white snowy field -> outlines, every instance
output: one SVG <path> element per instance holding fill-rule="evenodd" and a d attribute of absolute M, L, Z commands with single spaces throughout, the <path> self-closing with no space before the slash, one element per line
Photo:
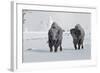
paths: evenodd
<path fill-rule="evenodd" d="M 24 36 L 23 41 L 23 61 L 24 63 L 39 62 L 54 61 L 62 61 L 66 60 L 64 61 L 71 60 L 81 60 L 90 59 L 91 57 L 91 39 L 90 34 L 87 33 L 85 36 L 84 45 L 84 49 L 76 50 L 75 50 L 73 46 L 73 42 L 72 38 L 70 34 L 67 33 L 63 35 L 62 45 L 63 49 L 61 53 L 58 48 L 58 52 L 54 53 L 56 52 L 52 52 L 48 51 L 50 50 L 48 46 L 47 40 L 48 40 L 46 35 L 46 37 L 42 37 L 44 36 L 40 34 L 41 35 L 40 37 L 42 38 L 29 38 L 31 37 L 25 38 L 25 35 L 22 36 Z"/>

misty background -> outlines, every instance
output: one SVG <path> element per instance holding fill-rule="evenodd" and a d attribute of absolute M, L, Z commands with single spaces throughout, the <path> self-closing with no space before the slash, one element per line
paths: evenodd
<path fill-rule="evenodd" d="M 23 15 L 24 13 L 23 18 L 23 31 L 33 32 L 36 31 L 45 31 L 46 32 L 50 26 L 50 23 L 51 25 L 53 21 L 57 22 L 59 26 L 61 26 L 65 31 L 70 29 L 71 28 L 75 26 L 75 24 L 81 24 L 81 25 L 84 29 L 86 31 L 90 32 L 90 26 L 91 22 L 90 24 L 91 20 L 91 14 L 89 13 L 83 13 L 79 12 L 81 13 L 66 12 L 55 12 L 45 11 L 41 11 L 27 10 L 23 10 Z"/>

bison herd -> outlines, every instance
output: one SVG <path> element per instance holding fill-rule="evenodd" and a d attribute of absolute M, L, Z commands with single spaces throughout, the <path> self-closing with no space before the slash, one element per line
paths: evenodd
<path fill-rule="evenodd" d="M 57 52 L 58 48 L 59 47 L 60 47 L 60 51 L 62 51 L 62 44 L 63 34 L 64 30 L 59 26 L 58 25 L 56 22 L 53 22 L 48 32 L 48 43 L 50 50 L 50 52 L 53 52 L 53 48 L 54 48 L 54 52 Z M 84 30 L 81 26 L 80 24 L 76 24 L 75 27 L 70 29 L 70 33 L 72 37 L 75 50 L 82 48 L 82 50 L 84 46 L 83 45 L 84 38 L 85 34 Z"/>

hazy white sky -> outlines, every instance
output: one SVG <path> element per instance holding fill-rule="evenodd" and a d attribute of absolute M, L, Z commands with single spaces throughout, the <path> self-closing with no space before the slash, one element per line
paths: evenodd
<path fill-rule="evenodd" d="M 67 31 L 68 30 L 74 27 L 76 23 L 77 24 L 81 24 L 85 31 L 88 32 L 86 31 L 90 32 L 91 25 L 90 21 L 91 23 L 91 14 L 87 13 L 80 13 L 66 12 L 56 12 L 42 11 L 23 10 L 23 15 L 24 13 L 23 19 L 24 21 L 23 26 L 23 30 L 26 31 L 32 31 L 30 32 L 37 31 L 47 31 L 49 28 L 49 26 L 53 20 L 54 21 L 57 22 L 59 26 L 60 26 L 65 30 Z"/>

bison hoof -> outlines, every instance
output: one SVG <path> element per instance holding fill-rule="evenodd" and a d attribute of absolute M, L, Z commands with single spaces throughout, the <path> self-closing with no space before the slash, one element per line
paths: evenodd
<path fill-rule="evenodd" d="M 49 51 L 52 52 L 54 51 Z"/>
<path fill-rule="evenodd" d="M 56 52 L 57 52 L 57 50 L 53 51 Z"/>
<path fill-rule="evenodd" d="M 62 51 L 62 49 L 59 50 Z"/>
<path fill-rule="evenodd" d="M 80 48 L 77 49 L 80 50 Z"/>
<path fill-rule="evenodd" d="M 55 52 L 57 52 L 56 50 Z"/>
<path fill-rule="evenodd" d="M 53 50 L 50 50 L 50 52 L 53 52 Z"/>
<path fill-rule="evenodd" d="M 77 50 L 77 48 L 74 49 Z"/>

